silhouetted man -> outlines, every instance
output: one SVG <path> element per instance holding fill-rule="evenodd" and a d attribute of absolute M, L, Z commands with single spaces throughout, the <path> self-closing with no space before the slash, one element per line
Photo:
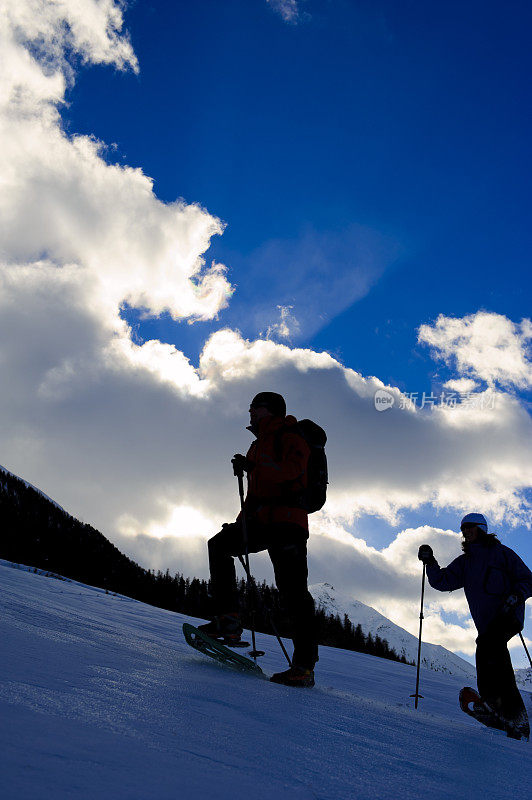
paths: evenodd
<path fill-rule="evenodd" d="M 250 404 L 250 430 L 256 437 L 246 456 L 238 454 L 233 458 L 235 473 L 246 472 L 248 477 L 248 489 L 244 505 L 249 553 L 268 550 L 273 566 L 281 601 L 291 620 L 294 649 L 291 669 L 272 675 L 272 681 L 288 685 L 309 687 L 314 685 L 314 666 L 318 659 L 318 648 L 316 639 L 314 601 L 307 588 L 307 560 L 308 514 L 300 499 L 307 483 L 307 467 L 310 451 L 306 441 L 297 430 L 297 420 L 292 416 L 286 416 L 286 406 L 282 395 L 270 392 L 260 392 Z M 235 523 L 225 525 L 208 543 L 211 593 L 218 613 L 211 622 L 200 627 L 206 633 L 230 645 L 239 642 L 242 629 L 236 586 L 234 558 L 245 553 L 240 513 Z"/>

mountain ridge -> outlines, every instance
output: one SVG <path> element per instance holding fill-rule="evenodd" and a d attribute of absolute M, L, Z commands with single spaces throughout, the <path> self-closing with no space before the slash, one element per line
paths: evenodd
<path fill-rule="evenodd" d="M 417 662 L 418 638 L 408 632 L 371 607 L 338 591 L 330 583 L 318 583 L 308 587 L 317 605 L 322 607 L 329 614 L 347 615 L 353 625 L 360 624 L 365 635 L 378 636 L 387 641 L 390 647 L 394 649 L 398 655 L 404 655 L 408 661 Z M 469 679 L 476 680 L 476 670 L 471 664 L 442 646 L 423 641 L 421 655 L 422 666 L 440 672 Z"/>

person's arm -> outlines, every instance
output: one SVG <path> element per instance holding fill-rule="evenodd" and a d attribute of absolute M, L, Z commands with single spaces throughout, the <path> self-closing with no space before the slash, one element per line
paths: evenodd
<path fill-rule="evenodd" d="M 521 597 L 523 601 L 532 596 L 532 572 L 514 551 L 509 550 L 508 559 L 508 563 L 509 571 L 512 583 L 512 593 L 517 593 Z"/>
<path fill-rule="evenodd" d="M 433 554 L 432 548 L 428 545 L 423 545 L 419 548 L 418 557 L 426 566 L 426 572 L 429 583 L 432 588 L 441 591 L 452 591 L 464 587 L 464 578 L 465 556 L 461 555 L 445 568 L 440 567 Z"/>

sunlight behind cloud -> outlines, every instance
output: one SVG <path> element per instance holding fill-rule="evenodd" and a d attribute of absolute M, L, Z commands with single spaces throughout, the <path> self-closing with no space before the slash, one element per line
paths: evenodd
<path fill-rule="evenodd" d="M 169 508 L 168 517 L 165 521 L 151 523 L 145 530 L 140 530 L 137 522 L 125 514 L 119 521 L 118 527 L 121 533 L 130 536 L 135 536 L 141 533 L 157 539 L 162 539 L 166 537 L 177 538 L 189 538 L 192 532 L 195 537 L 206 538 L 212 536 L 215 531 L 215 522 L 192 506 L 183 505 Z"/>

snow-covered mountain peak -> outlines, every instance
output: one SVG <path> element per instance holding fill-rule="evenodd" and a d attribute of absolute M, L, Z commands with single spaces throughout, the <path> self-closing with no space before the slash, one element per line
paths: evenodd
<path fill-rule="evenodd" d="M 329 583 L 312 584 L 309 589 L 317 605 L 321 607 L 329 614 L 338 615 L 343 618 L 345 614 L 356 627 L 359 623 L 364 634 L 371 634 L 387 641 L 390 647 L 394 649 L 398 655 L 404 655 L 408 661 L 414 662 L 417 658 L 418 639 L 413 635 L 391 621 L 373 608 L 351 597 L 348 593 L 337 590 Z M 442 646 L 423 642 L 422 647 L 422 665 L 433 670 L 474 680 L 476 676 L 475 669 L 471 664 Z"/>

